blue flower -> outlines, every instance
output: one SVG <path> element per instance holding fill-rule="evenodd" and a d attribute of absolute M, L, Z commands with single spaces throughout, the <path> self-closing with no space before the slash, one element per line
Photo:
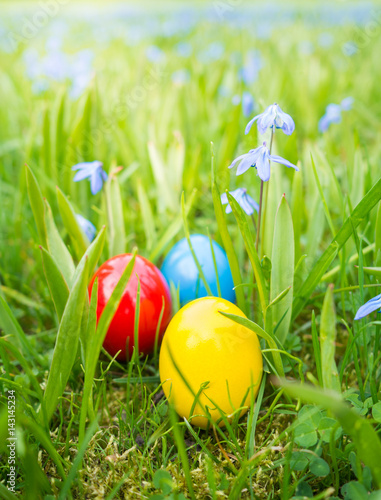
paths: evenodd
<path fill-rule="evenodd" d="M 249 117 L 252 113 L 254 109 L 255 104 L 254 100 L 252 96 L 249 91 L 244 91 L 242 95 L 242 108 L 243 114 L 245 117 Z"/>
<path fill-rule="evenodd" d="M 80 96 L 87 87 L 92 77 L 92 65 L 94 54 L 91 50 L 87 49 L 78 52 L 70 56 L 61 51 L 61 39 L 51 39 L 47 45 L 47 53 L 42 58 L 36 49 L 28 49 L 23 53 L 23 57 L 26 67 L 26 73 L 28 77 L 32 82 L 32 89 L 34 93 L 40 93 L 48 88 L 51 82 L 63 82 L 70 81 L 71 85 L 70 96 L 75 99 Z"/>
<path fill-rule="evenodd" d="M 281 128 L 286 135 L 291 135 L 295 128 L 295 124 L 291 116 L 282 111 L 278 104 L 274 103 L 273 105 L 268 106 L 264 112 L 260 114 L 255 116 L 247 125 L 245 130 L 245 134 L 248 134 L 254 122 L 257 121 L 258 131 L 263 135 L 267 129 L 272 127 Z"/>
<path fill-rule="evenodd" d="M 332 103 L 327 106 L 325 113 L 319 121 L 318 128 L 320 132 L 325 132 L 329 127 L 333 123 L 340 123 L 342 119 L 342 111 L 346 111 L 350 110 L 354 101 L 353 97 L 344 98 L 340 104 L 334 104 Z"/>
<path fill-rule="evenodd" d="M 85 49 L 76 53 L 73 57 L 70 66 L 69 75 L 71 82 L 70 95 L 74 100 L 81 96 L 88 86 L 93 76 L 93 71 L 92 64 L 93 66 L 94 53 L 89 49 Z"/>
<path fill-rule="evenodd" d="M 354 98 L 352 97 L 347 97 L 342 100 L 340 104 L 341 108 L 345 111 L 347 111 L 351 109 L 354 101 Z"/>
<path fill-rule="evenodd" d="M 342 118 L 341 115 L 342 110 L 340 105 L 336 104 L 329 104 L 326 108 L 325 113 L 319 121 L 318 128 L 320 132 L 325 132 L 329 127 L 333 123 L 340 123 Z"/>
<path fill-rule="evenodd" d="M 357 320 L 364 318 L 367 315 L 379 309 L 378 313 L 379 312 L 381 312 L 381 294 L 371 299 L 362 306 L 358 310 L 354 319 Z"/>
<path fill-rule="evenodd" d="M 244 66 L 240 70 L 239 74 L 243 82 L 249 87 L 258 79 L 259 72 L 263 65 L 261 56 L 259 51 L 249 51 L 246 56 Z"/>
<path fill-rule="evenodd" d="M 81 228 L 87 237 L 90 242 L 95 238 L 96 232 L 96 227 L 89 221 L 81 215 L 80 214 L 76 214 L 76 218 Z"/>
<path fill-rule="evenodd" d="M 164 53 L 160 48 L 155 45 L 150 45 L 146 50 L 145 54 L 148 60 L 153 63 L 159 63 L 163 61 L 165 57 Z"/>
<path fill-rule="evenodd" d="M 230 193 L 236 200 L 241 207 L 247 215 L 252 215 L 254 212 L 254 210 L 258 212 L 259 210 L 259 206 L 257 202 L 247 194 L 247 190 L 244 188 L 238 188 Z M 221 202 L 223 205 L 228 204 L 225 211 L 227 214 L 232 212 L 232 209 L 228 201 L 227 194 L 223 193 L 221 196 Z"/>
<path fill-rule="evenodd" d="M 91 162 L 84 162 L 76 164 L 72 168 L 73 171 L 78 170 L 73 180 L 76 182 L 89 178 L 91 186 L 91 191 L 93 195 L 97 194 L 101 190 L 103 186 L 103 182 L 107 181 L 108 177 L 107 173 L 102 169 L 103 163 L 99 161 L 95 161 Z"/>
<path fill-rule="evenodd" d="M 244 116 L 247 117 L 251 115 L 253 111 L 255 106 L 255 102 L 253 97 L 252 96 L 249 91 L 244 91 L 242 94 L 242 99 L 239 94 L 235 94 L 232 98 L 232 104 L 236 106 L 240 104 L 242 101 L 242 111 Z"/>
<path fill-rule="evenodd" d="M 262 181 L 268 181 L 270 178 L 270 161 L 276 162 L 295 169 L 297 171 L 299 171 L 298 167 L 282 157 L 275 155 L 271 155 L 266 145 L 265 141 L 263 145 L 251 150 L 246 154 L 244 154 L 236 158 L 228 168 L 232 168 L 239 160 L 240 163 L 237 169 L 236 176 L 240 175 L 247 171 L 251 167 L 256 167 L 258 175 Z"/>
<path fill-rule="evenodd" d="M 186 58 L 191 56 L 193 50 L 192 45 L 188 42 L 179 42 L 176 46 L 176 50 L 178 54 L 182 57 Z"/>

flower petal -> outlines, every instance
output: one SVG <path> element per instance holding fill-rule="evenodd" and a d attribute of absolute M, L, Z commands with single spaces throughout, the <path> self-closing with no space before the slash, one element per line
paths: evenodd
<path fill-rule="evenodd" d="M 268 150 L 265 147 L 265 149 L 258 159 L 255 166 L 256 166 L 258 172 L 258 176 L 260 177 L 262 181 L 267 182 L 270 178 L 270 166 Z"/>
<path fill-rule="evenodd" d="M 326 111 L 325 113 L 331 120 L 338 119 L 341 117 L 341 110 L 342 112 L 341 106 L 337 104 L 331 103 L 326 107 Z"/>
<path fill-rule="evenodd" d="M 257 115 L 249 121 L 247 125 L 246 124 L 245 133 L 246 136 L 249 132 L 253 124 L 261 115 L 259 115 L 261 114 Z"/>
<path fill-rule="evenodd" d="M 293 120 L 290 115 L 287 114 L 283 112 L 281 113 L 284 115 L 283 120 L 283 126 L 281 127 L 285 134 L 287 135 L 291 135 L 295 129 L 295 124 Z"/>
<path fill-rule="evenodd" d="M 254 109 L 254 100 L 252 96 L 249 92 L 245 91 L 242 95 L 242 107 L 243 113 L 245 117 L 249 117 L 253 111 Z"/>
<path fill-rule="evenodd" d="M 225 193 L 224 192 L 221 196 L 221 204 L 223 204 L 223 205 L 228 203 L 227 194 Z"/>
<path fill-rule="evenodd" d="M 260 134 L 264 134 L 268 128 L 273 126 L 275 122 L 276 118 L 276 110 L 274 106 L 275 105 L 270 105 L 260 117 L 258 120 L 258 130 Z"/>
<path fill-rule="evenodd" d="M 331 123 L 331 122 L 327 116 L 326 115 L 322 115 L 324 116 L 319 120 L 318 126 L 318 130 L 323 133 L 327 131 Z"/>
<path fill-rule="evenodd" d="M 93 195 L 97 194 L 102 188 L 103 184 L 103 181 L 99 171 L 96 171 L 91 177 L 90 182 L 91 180 L 91 191 Z"/>
<path fill-rule="evenodd" d="M 358 310 L 354 319 L 357 320 L 361 319 L 372 312 L 376 311 L 377 309 L 381 308 L 381 294 L 371 299 L 362 306 Z"/>
<path fill-rule="evenodd" d="M 73 171 L 81 169 L 88 169 L 92 171 L 98 168 L 103 166 L 103 163 L 99 161 L 96 160 L 92 162 L 82 162 L 75 165 L 72 168 Z"/>
<path fill-rule="evenodd" d="M 241 155 L 234 160 L 233 161 L 229 167 L 228 168 L 230 169 L 234 167 L 236 163 L 244 158 L 249 154 L 251 153 L 246 153 L 242 155 Z"/>
<path fill-rule="evenodd" d="M 291 116 L 283 111 L 278 104 L 274 104 L 274 107 L 276 111 L 276 115 L 275 124 L 277 128 L 281 128 L 286 135 L 291 135 L 295 129 L 295 124 Z"/>
<path fill-rule="evenodd" d="M 243 196 L 240 202 L 240 205 L 247 215 L 252 215 L 254 211 L 253 207 L 248 203 L 248 201 L 245 196 Z"/>
<path fill-rule="evenodd" d="M 290 168 L 294 168 L 297 171 L 299 171 L 299 168 L 287 160 L 277 155 L 270 155 L 271 162 L 272 161 L 282 164 Z"/>
<path fill-rule="evenodd" d="M 75 175 L 73 179 L 74 182 L 77 182 L 83 180 L 92 176 L 93 175 L 92 172 L 87 169 L 80 169 Z"/>
<path fill-rule="evenodd" d="M 87 169 L 89 164 L 88 162 L 82 162 L 77 164 L 73 166 L 72 166 L 71 170 L 73 171 L 83 169 Z"/>
<path fill-rule="evenodd" d="M 96 232 L 96 227 L 88 220 L 81 215 L 80 214 L 76 214 L 76 218 L 82 230 L 83 230 L 90 242 L 95 238 Z"/>
<path fill-rule="evenodd" d="M 255 211 L 259 212 L 259 204 L 251 197 L 252 196 L 246 195 L 246 199 L 249 204 L 253 207 Z"/>
<path fill-rule="evenodd" d="M 354 98 L 352 97 L 347 97 L 342 100 L 340 104 L 341 108 L 345 111 L 349 111 L 352 107 L 354 100 Z"/>
<path fill-rule="evenodd" d="M 251 150 L 252 152 L 247 154 L 245 159 L 243 159 L 237 169 L 236 176 L 240 175 L 247 171 L 250 167 L 254 166 L 257 160 L 260 155 L 261 151 L 260 151 L 263 147 L 262 145 L 261 147 L 254 149 L 256 150 Z"/>

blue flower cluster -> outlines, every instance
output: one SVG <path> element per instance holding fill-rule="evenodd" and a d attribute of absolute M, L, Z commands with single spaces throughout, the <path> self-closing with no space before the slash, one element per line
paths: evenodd
<path fill-rule="evenodd" d="M 92 50 L 86 49 L 79 51 L 69 57 L 61 48 L 62 40 L 56 38 L 48 41 L 45 55 L 41 55 L 36 49 L 30 48 L 24 51 L 23 56 L 26 74 L 32 83 L 32 90 L 35 94 L 39 94 L 49 89 L 52 82 L 70 82 L 70 87 L 69 94 L 71 98 L 76 99 L 81 96 L 88 86 L 93 76 L 93 64 L 94 54 Z"/>
<path fill-rule="evenodd" d="M 265 182 L 270 179 L 270 160 L 295 169 L 299 170 L 296 166 L 287 160 L 277 155 L 272 155 L 266 145 L 263 141 L 263 145 L 251 150 L 247 153 L 236 158 L 228 168 L 234 167 L 237 162 L 240 162 L 237 169 L 236 176 L 240 175 L 247 171 L 250 167 L 255 167 L 261 180 Z M 278 104 L 274 103 L 273 105 L 268 106 L 264 112 L 253 117 L 246 126 L 245 132 L 247 135 L 255 121 L 257 123 L 258 131 L 263 135 L 268 128 L 274 129 L 274 127 L 282 129 L 286 135 L 291 135 L 295 129 L 295 125 L 291 116 L 282 111 Z"/>
<path fill-rule="evenodd" d="M 266 142 L 263 142 L 263 145 L 251 150 L 247 153 L 239 156 L 232 162 L 229 168 L 232 168 L 239 162 L 236 174 L 238 176 L 244 173 L 251 167 L 255 167 L 262 182 L 267 182 L 270 178 L 270 163 L 271 161 L 299 170 L 296 166 L 287 160 L 277 155 L 272 155 L 267 147 Z M 253 117 L 246 126 L 245 133 L 249 132 L 254 122 L 257 122 L 258 129 L 261 134 L 265 133 L 268 128 L 274 129 L 274 127 L 282 129 L 286 135 L 291 135 L 295 129 L 295 125 L 291 116 L 282 111 L 278 104 L 274 103 L 273 105 L 268 106 L 264 112 Z M 247 193 L 246 189 L 242 188 L 238 188 L 230 193 L 237 201 L 241 207 L 250 216 L 255 210 L 259 212 L 259 206 Z M 228 201 L 226 193 L 221 196 L 221 204 L 227 204 L 226 213 L 230 213 L 232 211 Z"/>

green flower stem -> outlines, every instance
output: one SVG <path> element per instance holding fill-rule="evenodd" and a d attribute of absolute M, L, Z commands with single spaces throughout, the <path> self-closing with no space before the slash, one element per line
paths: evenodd
<path fill-rule="evenodd" d="M 256 250 L 258 253 L 259 240 L 259 236 L 261 228 L 261 224 L 262 208 L 263 194 L 264 182 L 265 181 L 261 180 L 260 197 L 259 203 L 258 222 L 258 228 L 256 238 L 256 245 L 255 243 Z"/>
<path fill-rule="evenodd" d="M 266 212 L 266 208 L 268 196 L 268 183 L 266 186 L 265 203 L 263 208 L 263 199 L 264 181 L 261 180 L 260 197 L 259 203 L 258 222 L 258 227 L 256 239 L 256 249 L 258 253 L 259 241 L 260 241 L 259 237 L 261 229 L 261 224 L 262 214 L 263 212 L 263 223 L 262 227 L 264 227 Z M 269 152 L 271 156 L 274 135 L 275 133 L 275 128 L 272 126 L 271 132 Z M 263 241 L 263 228 L 262 233 L 261 241 Z M 271 167 L 271 160 L 270 162 L 270 169 Z"/>

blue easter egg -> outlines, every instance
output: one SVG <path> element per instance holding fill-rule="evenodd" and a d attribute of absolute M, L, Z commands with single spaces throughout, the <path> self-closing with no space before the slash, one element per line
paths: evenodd
<path fill-rule="evenodd" d="M 169 283 L 172 282 L 180 291 L 180 304 L 182 305 L 198 298 L 208 296 L 204 283 L 200 276 L 191 252 L 186 237 L 174 245 L 164 260 L 161 271 Z M 191 242 L 198 261 L 202 268 L 205 277 L 214 296 L 218 297 L 218 291 L 216 273 L 209 239 L 206 235 L 196 234 L 190 236 Z M 217 243 L 213 241 L 212 244 L 216 262 L 221 293 L 221 297 L 231 302 L 235 302 L 234 284 L 227 256 L 222 247 Z"/>

